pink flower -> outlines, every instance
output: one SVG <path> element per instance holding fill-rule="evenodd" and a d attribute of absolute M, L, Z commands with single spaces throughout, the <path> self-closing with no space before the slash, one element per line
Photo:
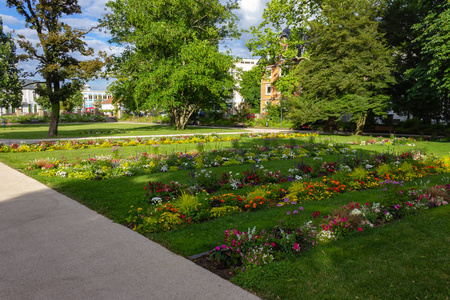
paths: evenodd
<path fill-rule="evenodd" d="M 297 243 L 294 244 L 294 248 L 297 252 L 299 249 L 299 244 Z"/>
<path fill-rule="evenodd" d="M 358 231 L 362 232 L 364 230 L 360 227 L 359 226 Z"/>
<path fill-rule="evenodd" d="M 276 245 L 273 241 L 271 244 L 272 247 L 275 247 Z"/>

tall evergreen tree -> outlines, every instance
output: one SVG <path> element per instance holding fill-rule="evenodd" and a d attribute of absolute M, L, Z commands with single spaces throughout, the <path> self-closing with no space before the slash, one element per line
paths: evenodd
<path fill-rule="evenodd" d="M 3 24 L 0 16 L 0 108 L 19 107 L 21 103 L 22 95 L 21 85 L 18 76 L 17 64 L 18 60 L 15 52 L 16 48 L 11 36 L 11 34 L 5 34 L 3 30 Z"/>
<path fill-rule="evenodd" d="M 281 41 L 282 33 L 278 34 L 278 42 L 274 41 L 271 29 L 265 29 L 268 34 L 255 30 L 260 41 L 267 42 L 269 36 L 273 43 L 279 43 L 271 48 L 277 49 L 271 59 L 283 58 L 282 63 L 298 62 L 298 57 L 294 61 L 293 56 L 298 56 L 298 48 L 307 42 L 307 50 L 301 62 L 293 66 L 293 71 L 282 77 L 280 84 L 276 87 L 286 95 L 294 96 L 291 114 L 294 122 L 301 123 L 334 117 L 349 113 L 357 124 L 357 133 L 361 133 L 368 113 L 384 114 L 389 97 L 383 91 L 393 79 L 391 75 L 391 54 L 385 45 L 378 30 L 377 14 L 380 3 L 376 0 L 355 0 L 341 1 L 337 0 L 305 1 L 285 0 L 287 1 L 271 1 L 264 14 L 266 20 L 275 20 L 274 29 L 286 23 L 292 27 L 289 39 Z M 301 18 L 291 15 L 294 10 L 301 10 L 305 13 Z M 253 40 L 249 45 L 252 50 L 262 46 Z"/>
<path fill-rule="evenodd" d="M 79 86 L 96 76 L 103 64 L 99 58 L 83 61 L 76 58 L 74 54 L 77 53 L 83 56 L 90 56 L 94 54 L 92 49 L 88 47 L 83 38 L 92 28 L 88 30 L 74 29 L 60 20 L 64 16 L 82 13 L 77 0 L 7 0 L 7 6 L 16 8 L 19 14 L 25 18 L 27 27 L 36 31 L 39 41 L 35 46 L 23 36 L 19 36 L 18 44 L 26 52 L 23 57 L 27 60 L 36 60 L 38 63 L 37 72 L 24 75 L 34 75 L 38 73 L 43 77 L 46 86 L 45 95 L 43 90 L 40 95 L 49 98 L 51 106 L 50 122 L 48 136 L 57 136 L 58 130 L 60 104 L 79 90 Z"/>
<path fill-rule="evenodd" d="M 113 37 L 111 42 L 129 47 L 122 55 L 115 58 L 109 69 L 111 75 L 119 79 L 110 87 L 116 99 L 127 105 L 139 109 L 153 109 L 156 105 L 171 113 L 177 129 L 185 129 L 189 117 L 197 110 L 219 105 L 222 100 L 230 96 L 234 85 L 233 75 L 228 71 L 233 67 L 234 60 L 231 56 L 218 51 L 218 43 L 222 38 L 238 36 L 233 10 L 238 7 L 236 0 L 231 1 L 224 5 L 218 0 L 131 0 L 110 2 L 106 4 L 111 8 L 111 13 L 106 16 L 105 23 Z"/>

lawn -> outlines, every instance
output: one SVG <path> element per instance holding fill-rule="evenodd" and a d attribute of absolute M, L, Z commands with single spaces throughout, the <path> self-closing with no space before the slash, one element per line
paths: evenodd
<path fill-rule="evenodd" d="M 244 272 L 238 271 L 232 281 L 266 299 L 327 299 L 370 298 L 378 299 L 421 298 L 444 299 L 449 293 L 448 284 L 450 223 L 448 216 L 450 206 L 446 205 L 379 226 L 351 234 L 342 239 L 320 244 L 308 251 L 262 266 L 249 268 Z M 160 172 L 156 166 L 151 173 L 144 175 L 135 174 L 100 180 L 85 180 L 78 178 L 44 176 L 42 170 L 27 170 L 30 161 L 51 158 L 60 159 L 64 156 L 68 163 L 113 154 L 113 147 L 72 150 L 16 153 L 0 153 L 0 160 L 108 217 L 118 223 L 131 225 L 129 221 L 131 206 L 138 207 L 145 211 L 154 209 L 154 204 L 150 204 L 145 189 L 149 181 L 168 183 L 172 180 L 188 186 L 199 180 L 201 171 L 197 169 L 195 179 L 190 175 L 193 169 L 189 167 L 178 171 Z M 175 252 L 187 257 L 208 251 L 223 243 L 225 230 L 235 228 L 244 232 L 256 226 L 258 232 L 263 229 L 268 232 L 287 218 L 287 213 L 300 206 L 304 209 L 295 216 L 294 222 L 300 224 L 311 219 L 312 213 L 320 211 L 324 216 L 350 202 L 377 202 L 384 189 L 368 186 L 358 190 L 348 191 L 316 201 L 300 200 L 296 205 L 266 206 L 237 214 L 229 214 L 167 231 L 140 232 Z M 205 167 L 206 172 L 211 171 L 211 178 L 218 178 L 225 173 L 240 174 L 263 166 L 268 172 L 280 170 L 284 174 L 304 163 L 318 169 L 325 162 L 342 161 L 344 155 L 337 142 L 358 142 L 357 138 L 350 136 L 329 136 L 288 138 L 258 138 L 245 136 L 240 138 L 238 146 L 243 163 L 211 168 Z M 391 141 L 398 144 L 374 144 L 342 145 L 341 147 L 354 149 L 353 156 L 368 159 L 369 155 L 425 149 L 441 157 L 449 154 L 448 143 L 417 141 L 404 143 Z M 158 151 L 162 155 L 178 152 L 182 154 L 192 152 L 199 157 L 209 152 L 231 147 L 232 141 L 206 143 L 201 150 L 197 143 L 159 145 Z M 318 154 L 309 157 L 276 159 L 255 163 L 249 161 L 258 155 L 255 146 L 267 147 L 264 153 L 274 153 L 276 145 L 287 144 L 291 152 L 298 146 Z M 428 185 L 450 182 L 447 173 L 411 180 L 404 185 L 411 187 Z M 243 188 L 234 191 L 228 183 L 209 196 L 201 192 L 199 198 L 231 193 L 244 197 L 259 188 L 248 184 Z M 122 146 L 117 155 L 123 158 L 135 156 L 142 152 L 151 153 L 152 146 Z M 327 141 L 325 148 L 337 148 L 335 152 L 321 150 L 319 141 Z M 291 181 L 278 183 L 277 188 L 289 189 L 292 185 Z M 320 184 L 322 177 L 307 179 Z M 362 137 L 363 142 L 374 138 Z M 181 164 L 172 157 L 175 164 Z"/>
<path fill-rule="evenodd" d="M 139 124 L 121 123 L 80 123 L 76 124 L 59 124 L 58 131 L 58 138 L 74 138 L 97 137 L 137 136 L 156 135 L 165 135 L 180 134 L 180 131 L 175 130 L 172 126 L 160 125 Z M 18 139 L 22 140 L 31 139 L 46 139 L 48 131 L 48 124 L 35 124 L 33 125 L 9 125 L 4 128 L 0 129 L 0 139 Z M 201 127 L 192 127 L 188 126 L 186 130 L 181 134 L 201 134 L 226 132 L 246 131 L 241 129 L 224 129 Z"/>

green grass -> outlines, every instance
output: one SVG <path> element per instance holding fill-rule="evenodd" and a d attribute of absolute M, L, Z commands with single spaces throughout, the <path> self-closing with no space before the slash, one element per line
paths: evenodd
<path fill-rule="evenodd" d="M 450 266 L 448 249 L 450 232 L 450 204 L 382 227 L 372 229 L 345 239 L 318 246 L 311 251 L 289 261 L 276 262 L 261 268 L 250 269 L 234 278 L 235 283 L 258 294 L 265 299 L 447 299 L 450 292 L 448 283 Z"/>
<path fill-rule="evenodd" d="M 377 228 L 352 235 L 341 240 L 321 245 L 310 251 L 290 260 L 273 263 L 262 268 L 250 269 L 234 278 L 235 283 L 256 293 L 264 299 L 347 299 L 351 298 L 396 299 L 444 299 L 449 293 L 448 286 L 450 221 L 448 217 L 450 209 L 448 205 Z M 126 177 L 96 181 L 88 181 L 55 177 L 51 178 L 36 175 L 40 172 L 23 170 L 23 172 L 119 223 L 124 223 L 131 205 L 147 206 L 144 187 L 149 180 L 165 182 L 172 181 L 187 182 L 188 178 L 186 171 L 153 174 L 144 176 Z M 293 206 L 283 206 L 215 219 L 173 231 L 148 235 L 151 239 L 186 257 L 207 251 L 223 242 L 224 230 L 236 228 L 242 230 L 256 226 L 258 230 L 270 230 L 284 218 L 287 210 L 293 210 Z M 363 191 L 346 193 L 323 201 L 299 203 L 305 210 L 297 215 L 299 223 L 309 220 L 313 212 L 319 210 L 325 214 L 351 201 L 362 202 L 377 201 L 381 189 L 371 189 Z M 111 153 L 111 148 L 98 149 L 67 150 L 44 152 L 16 153 L 0 153 L 0 160 L 17 169 L 24 169 L 32 159 L 50 157 L 73 159 Z M 449 155 L 448 144 L 433 142 L 416 142 L 418 148 L 426 148 L 439 156 Z M 268 170 L 287 170 L 295 165 L 293 159 L 263 163 Z M 196 144 L 179 145 L 161 145 L 161 152 L 196 150 Z M 221 173 L 227 171 L 240 172 L 250 169 L 251 165 L 211 168 L 213 172 Z M 148 147 L 122 147 L 122 155 L 126 157 L 141 152 L 150 152 Z M 351 146 L 355 149 L 361 148 L 366 153 L 388 151 L 388 146 Z M 240 143 L 242 147 L 250 147 L 256 143 L 264 143 L 259 139 L 244 138 Z M 230 146 L 230 142 L 206 143 L 207 150 Z M 431 183 L 439 183 L 447 174 L 430 177 Z M 333 141 L 346 142 L 355 137 L 332 137 Z M 410 147 L 391 146 L 390 151 L 412 150 Z M 327 156 L 322 161 L 335 161 L 337 156 Z M 249 189 L 238 191 L 244 195 Z M 142 125 L 125 124 L 138 127 Z M 415 185 L 411 181 L 408 186 Z"/>
<path fill-rule="evenodd" d="M 76 124 L 59 124 L 58 131 L 58 138 L 104 137 L 125 136 L 161 135 L 182 134 L 191 134 L 196 133 L 201 134 L 227 132 L 246 131 L 242 129 L 226 129 L 195 127 L 188 127 L 183 131 L 176 131 L 173 126 L 141 124 L 117 123 L 80 123 Z M 0 128 L 0 139 L 43 139 L 47 138 L 48 128 L 48 124 L 36 124 L 34 125 L 9 125 L 4 129 Z M 128 131 L 124 133 L 110 133 L 109 130 L 117 130 Z M 99 131 L 108 131 L 106 134 Z"/>

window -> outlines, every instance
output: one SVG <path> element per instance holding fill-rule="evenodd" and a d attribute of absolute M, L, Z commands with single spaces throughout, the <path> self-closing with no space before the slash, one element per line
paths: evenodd
<path fill-rule="evenodd" d="M 264 94 L 268 95 L 271 95 L 272 91 L 271 85 L 266 85 L 266 93 Z"/>
<path fill-rule="evenodd" d="M 91 94 L 88 96 L 90 101 L 91 100 L 93 99 L 93 95 Z"/>

